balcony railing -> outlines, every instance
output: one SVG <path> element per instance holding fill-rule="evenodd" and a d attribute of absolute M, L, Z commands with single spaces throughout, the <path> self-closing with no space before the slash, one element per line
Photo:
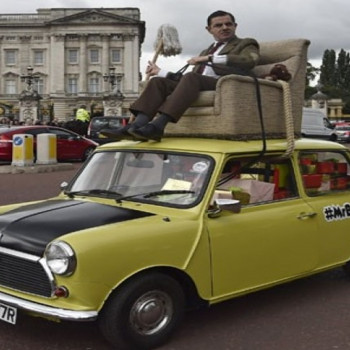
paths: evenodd
<path fill-rule="evenodd" d="M 52 19 L 53 18 L 49 15 L 31 14 L 2 14 L 4 15 L 0 15 L 0 23 L 9 23 L 28 22 L 42 22 L 47 21 Z"/>

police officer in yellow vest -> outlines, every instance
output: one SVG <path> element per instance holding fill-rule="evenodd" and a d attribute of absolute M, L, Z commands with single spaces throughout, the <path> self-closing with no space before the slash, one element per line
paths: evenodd
<path fill-rule="evenodd" d="M 79 121 L 88 123 L 90 120 L 90 115 L 88 111 L 87 112 L 86 107 L 85 105 L 81 105 L 79 109 L 77 110 L 76 115 L 76 120 L 80 120 Z"/>

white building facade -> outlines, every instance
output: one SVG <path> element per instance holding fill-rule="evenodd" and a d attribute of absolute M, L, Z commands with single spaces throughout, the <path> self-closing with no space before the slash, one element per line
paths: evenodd
<path fill-rule="evenodd" d="M 120 99 L 120 112 L 126 115 L 129 105 L 137 98 L 139 90 L 141 46 L 145 35 L 145 23 L 140 20 L 140 11 L 136 8 L 55 8 L 52 9 L 38 9 L 36 14 L 0 14 L 0 72 L 1 76 L 0 95 L 0 117 L 8 115 L 12 118 L 20 119 L 19 109 L 21 94 L 30 87 L 39 94 L 37 119 L 44 121 L 54 118 L 60 121 L 66 121 L 74 117 L 75 111 L 83 103 L 93 115 L 104 115 L 104 101 L 114 87 L 123 94 L 115 97 Z"/>

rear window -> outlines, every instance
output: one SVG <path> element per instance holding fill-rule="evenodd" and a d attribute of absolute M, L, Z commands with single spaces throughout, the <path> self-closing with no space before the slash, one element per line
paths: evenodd
<path fill-rule="evenodd" d="M 92 128 L 96 129 L 105 128 L 114 128 L 118 127 L 122 125 L 122 120 L 118 118 L 110 118 L 106 117 L 104 118 L 93 118 L 92 122 L 91 123 Z"/>

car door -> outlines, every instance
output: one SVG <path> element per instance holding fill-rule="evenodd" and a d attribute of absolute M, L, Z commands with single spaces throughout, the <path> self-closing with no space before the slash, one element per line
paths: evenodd
<path fill-rule="evenodd" d="M 315 213 L 318 227 L 316 240 L 320 254 L 320 266 L 327 266 L 349 260 L 350 254 L 350 166 L 348 153 L 344 151 L 334 150 L 307 152 L 300 152 L 298 161 L 310 159 L 312 163 L 302 169 L 303 184 L 303 188 L 305 193 L 305 200 Z M 309 181 L 304 181 L 308 178 L 315 179 L 321 178 L 321 182 L 317 183 L 313 183 Z M 307 170 L 311 168 L 311 173 Z"/>
<path fill-rule="evenodd" d="M 57 154 L 57 158 L 61 160 L 77 159 L 81 157 L 82 153 L 83 153 L 79 135 L 77 135 L 66 130 L 57 128 L 50 128 L 50 133 L 56 134 Z"/>
<path fill-rule="evenodd" d="M 233 293 L 239 293 L 258 288 L 310 272 L 318 266 L 318 252 L 315 244 L 317 237 L 317 223 L 313 215 L 313 209 L 299 196 L 297 188 L 290 196 L 282 199 L 275 199 L 280 197 L 274 193 L 273 199 L 243 206 L 240 213 L 234 213 L 227 211 L 222 211 L 221 216 L 214 218 L 207 218 L 205 223 L 208 231 L 211 249 L 213 293 L 214 298 L 224 297 Z M 294 176 L 293 168 L 289 169 L 288 179 Z"/>

